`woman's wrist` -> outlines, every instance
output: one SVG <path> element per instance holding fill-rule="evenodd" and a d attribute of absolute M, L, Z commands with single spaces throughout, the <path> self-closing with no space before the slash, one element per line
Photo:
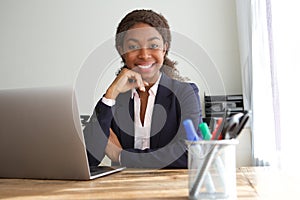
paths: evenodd
<path fill-rule="evenodd" d="M 106 92 L 104 96 L 105 98 L 115 100 L 117 97 L 119 93 L 117 92 L 116 91 L 114 88 L 109 87 Z"/>

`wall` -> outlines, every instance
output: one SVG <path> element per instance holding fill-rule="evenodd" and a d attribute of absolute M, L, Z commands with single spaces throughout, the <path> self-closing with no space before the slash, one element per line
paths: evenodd
<path fill-rule="evenodd" d="M 150 8 L 163 14 L 168 20 L 173 32 L 179 36 L 179 42 L 186 41 L 194 47 L 182 53 L 180 48 L 176 47 L 176 40 L 172 45 L 175 49 L 169 56 L 179 61 L 178 67 L 182 74 L 189 77 L 199 85 L 201 99 L 204 92 L 214 94 L 234 94 L 241 93 L 241 76 L 236 22 L 235 1 L 231 0 L 222 1 L 216 0 L 191 0 L 187 1 L 173 0 L 166 0 L 162 1 L 156 0 L 149 1 L 143 0 L 125 0 L 121 1 L 113 0 L 108 1 L 84 0 L 26 0 L 22 1 L 14 0 L 0 0 L 0 7 L 0 72 L 1 76 L 0 83 L 0 88 L 38 87 L 47 86 L 74 85 L 84 66 L 96 50 L 110 43 L 113 48 L 113 38 L 118 22 L 128 12 L 136 8 Z M 115 72 L 120 66 L 120 61 L 115 50 L 111 50 L 111 60 L 106 66 L 98 65 L 105 73 L 101 74 L 102 79 L 97 80 L 97 86 L 91 85 L 95 93 L 91 102 L 95 103 L 105 90 L 107 84 L 111 82 Z M 80 105 L 83 113 L 90 113 L 93 107 L 92 103 L 85 102 Z M 205 62 L 193 57 L 189 60 L 189 55 L 197 53 L 195 49 L 200 51 Z M 208 75 L 203 74 L 199 68 L 209 71 L 212 66 L 216 73 Z M 181 36 L 185 40 L 180 40 Z M 214 76 L 219 76 L 216 80 Z"/>
<path fill-rule="evenodd" d="M 1 34 L 0 41 L 1 45 L 0 52 L 1 57 L 0 62 L 1 70 L 0 88 L 7 88 L 41 86 L 73 84 L 83 63 L 94 50 L 105 42 L 113 38 L 116 27 L 120 19 L 129 11 L 135 8 L 151 8 L 164 14 L 168 20 L 173 31 L 181 34 L 202 48 L 213 62 L 220 73 L 226 93 L 241 93 L 240 67 L 235 14 L 235 4 L 234 0 L 221 1 L 211 0 L 172 1 L 168 0 L 162 1 L 155 0 L 150 2 L 141 0 L 120 1 L 114 0 L 106 2 L 100 1 L 90 1 L 55 0 L 51 1 L 43 0 L 27 0 L 23 1 L 13 0 L 1 0 L 0 5 L 0 16 Z M 192 75 L 179 60 L 179 67 L 183 74 Z"/>

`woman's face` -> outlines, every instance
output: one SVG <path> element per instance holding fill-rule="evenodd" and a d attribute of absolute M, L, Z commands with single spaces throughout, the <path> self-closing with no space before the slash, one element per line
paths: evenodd
<path fill-rule="evenodd" d="M 143 79 L 149 83 L 155 83 L 159 77 L 160 72 L 160 68 L 162 67 L 166 50 L 167 48 L 167 44 L 164 44 L 163 38 L 157 30 L 149 25 L 144 23 L 137 23 L 127 31 L 124 37 L 123 46 L 119 47 L 122 53 L 122 55 L 128 68 L 136 72 L 140 73 Z"/>

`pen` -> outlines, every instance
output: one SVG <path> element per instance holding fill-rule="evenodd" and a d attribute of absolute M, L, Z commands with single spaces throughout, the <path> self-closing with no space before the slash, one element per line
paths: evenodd
<path fill-rule="evenodd" d="M 212 136 L 211 134 L 208 126 L 207 123 L 203 122 L 198 125 L 200 126 L 198 126 L 202 134 L 203 138 L 203 140 L 210 140 Z"/>
<path fill-rule="evenodd" d="M 227 117 L 230 116 L 230 109 L 226 109 L 223 116 L 220 121 L 219 124 L 218 128 L 217 126 L 216 128 L 217 128 L 215 133 L 212 134 L 214 134 L 214 138 L 213 139 L 219 140 L 224 139 L 224 135 L 222 135 L 223 130 L 226 124 Z"/>
<path fill-rule="evenodd" d="M 183 121 L 183 124 L 186 132 L 187 140 L 190 141 L 199 141 L 200 139 L 194 128 L 192 121 L 189 119 L 187 119 Z"/>
<path fill-rule="evenodd" d="M 187 119 L 183 121 L 183 124 L 187 135 L 187 139 L 192 142 L 199 141 L 200 139 L 195 130 L 192 121 L 189 119 Z M 208 172 L 207 174 L 206 172 L 205 179 L 208 181 L 205 181 L 205 187 L 206 187 L 208 192 L 211 193 L 215 193 L 215 187 L 212 180 L 211 174 Z M 196 154 L 197 155 L 198 153 L 197 159 L 199 156 L 200 152 L 202 152 L 201 148 L 199 144 L 195 144 L 190 146 L 189 149 L 190 150 L 192 155 Z M 200 174 L 201 170 L 201 169 L 198 164 L 197 164 L 196 168 L 197 168 L 196 178 L 192 185 L 192 188 L 196 186 L 194 185 L 198 185 L 197 181 L 199 176 L 204 176 Z M 200 159 L 199 161 L 197 163 L 200 163 Z M 192 196 L 194 196 L 193 194 Z M 201 184 L 202 186 L 202 183 Z"/>
<path fill-rule="evenodd" d="M 225 174 L 224 169 L 224 165 L 222 159 L 221 160 L 220 156 L 216 155 L 215 158 L 215 160 L 213 164 L 215 165 L 216 169 L 218 172 L 219 177 L 222 182 L 222 184 L 225 188 L 226 186 L 226 184 L 224 176 Z M 208 140 L 212 139 L 212 134 L 211 134 L 207 124 L 205 122 L 200 124 L 199 125 L 199 129 L 201 130 L 203 137 L 204 140 Z M 222 118 L 220 118 L 221 120 L 218 120 L 217 124 L 218 123 L 220 124 L 222 121 Z"/>
<path fill-rule="evenodd" d="M 221 126 L 223 119 L 224 118 L 219 118 L 217 121 L 216 126 L 212 133 L 212 138 L 210 139 L 215 140 L 220 139 L 218 138 L 217 137 L 217 132 L 221 130 Z"/>
<path fill-rule="evenodd" d="M 216 153 L 217 153 L 218 149 L 218 145 L 214 145 L 211 150 L 206 156 L 204 160 L 201 168 L 198 169 L 200 170 L 197 174 L 193 186 L 192 184 L 192 188 L 190 190 L 190 196 L 194 198 L 196 198 L 197 197 L 201 187 L 204 182 L 205 179 L 204 178 L 206 174 L 210 174 L 208 171 L 208 170 L 211 165 Z"/>

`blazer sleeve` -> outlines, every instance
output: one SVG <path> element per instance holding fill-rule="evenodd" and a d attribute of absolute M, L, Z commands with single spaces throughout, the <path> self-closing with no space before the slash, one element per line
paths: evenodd
<path fill-rule="evenodd" d="M 187 168 L 187 153 L 186 134 L 182 122 L 186 119 L 191 119 L 194 125 L 198 130 L 198 124 L 202 121 L 201 110 L 201 106 L 199 97 L 198 92 L 199 92 L 198 87 L 194 84 L 190 84 L 186 83 L 180 85 L 179 89 L 175 91 L 178 101 L 177 108 L 172 109 L 179 109 L 181 114 L 179 118 L 180 120 L 176 122 L 168 122 L 167 126 L 172 127 L 177 126 L 178 128 L 174 133 L 162 132 L 161 136 L 172 134 L 174 138 L 167 144 L 163 147 L 155 149 L 151 149 L 141 150 L 130 148 L 132 149 L 124 149 L 121 153 L 121 163 L 123 166 L 130 167 L 158 168 Z"/>
<path fill-rule="evenodd" d="M 105 154 L 105 149 L 108 141 L 110 125 L 113 117 L 112 113 L 112 109 L 111 107 L 106 105 L 100 100 L 96 106 L 93 113 L 85 127 L 83 131 L 85 140 L 85 142 L 89 164 L 91 166 L 95 166 L 99 165 L 102 159 L 104 158 Z"/>

